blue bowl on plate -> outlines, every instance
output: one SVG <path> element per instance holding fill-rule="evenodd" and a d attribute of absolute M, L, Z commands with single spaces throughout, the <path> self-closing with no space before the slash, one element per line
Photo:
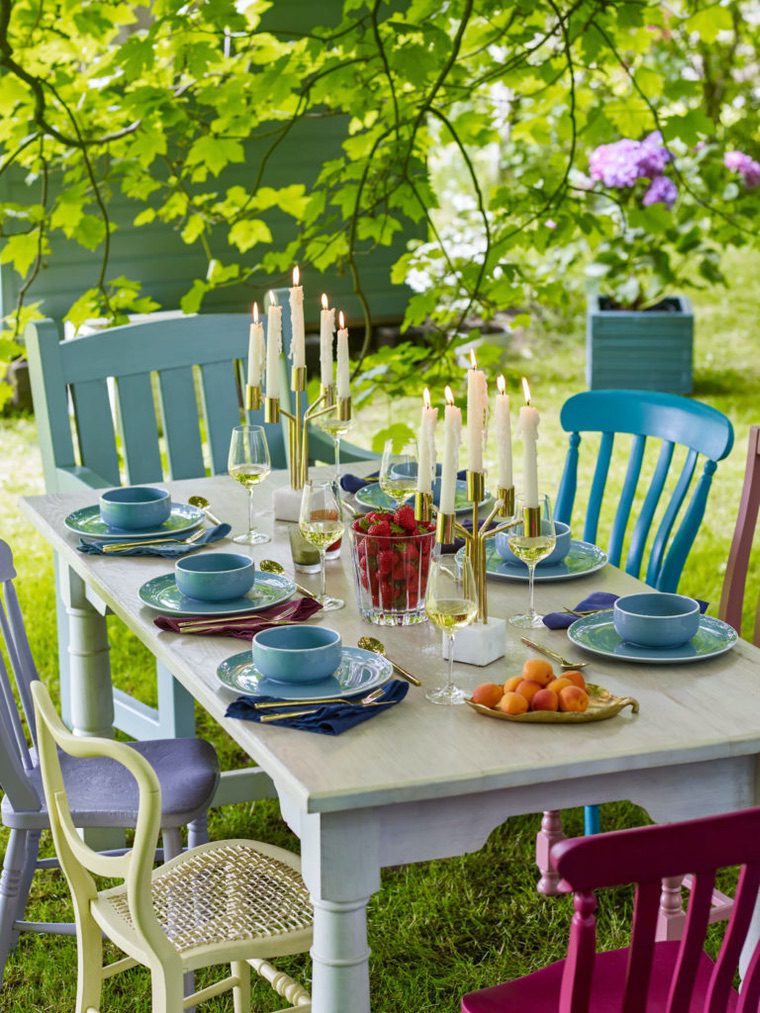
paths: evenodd
<path fill-rule="evenodd" d="M 305 625 L 291 625 L 262 631 L 254 636 L 252 642 L 252 660 L 257 669 L 268 679 L 279 682 L 292 684 L 317 682 L 334 674 L 342 660 L 342 639 L 338 632 L 327 628 Z"/>
<path fill-rule="evenodd" d="M 253 586 L 255 578 L 255 568 L 253 560 L 244 555 L 233 553 L 214 552 L 182 558 L 175 563 L 175 578 L 178 589 L 184 595 L 197 600 L 214 602 L 236 599 L 245 595 Z"/>
<path fill-rule="evenodd" d="M 556 565 L 563 561 L 571 548 L 571 531 L 570 526 L 562 522 L 555 522 L 556 545 L 551 554 L 537 564 L 538 568 Z M 511 551 L 508 544 L 509 531 L 495 535 L 495 547 L 498 553 L 507 563 L 520 565 L 527 569 L 526 564 L 520 560 Z"/>
<path fill-rule="evenodd" d="M 615 630 L 624 641 L 636 646 L 659 649 L 676 648 L 690 641 L 698 631 L 700 619 L 700 607 L 697 601 L 686 596 L 671 593 L 645 592 L 621 597 L 613 605 L 613 623 Z"/>
<path fill-rule="evenodd" d="M 102 493 L 99 500 L 100 516 L 104 523 L 111 527 L 127 530 L 143 530 L 160 526 L 169 519 L 171 512 L 171 500 L 169 492 L 160 488 L 143 486 L 113 488 Z"/>

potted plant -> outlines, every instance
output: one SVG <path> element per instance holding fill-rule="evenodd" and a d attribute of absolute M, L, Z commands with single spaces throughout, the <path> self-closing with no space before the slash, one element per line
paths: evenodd
<path fill-rule="evenodd" d="M 658 131 L 638 141 L 627 138 L 597 147 L 591 154 L 585 185 L 598 213 L 608 218 L 607 236 L 596 246 L 588 272 L 592 282 L 588 305 L 586 378 L 590 388 L 643 388 L 686 394 L 692 392 L 693 316 L 690 300 L 677 293 L 682 286 L 723 280 L 719 268 L 719 249 L 710 241 L 709 226 L 697 202 L 682 197 L 674 178 L 673 154 L 664 145 Z M 760 167 L 748 156 L 732 152 L 726 156 L 725 167 L 740 174 L 747 189 L 754 186 Z M 678 179 L 687 181 L 687 188 L 698 175 L 700 162 L 710 154 L 704 146 L 679 163 Z"/>

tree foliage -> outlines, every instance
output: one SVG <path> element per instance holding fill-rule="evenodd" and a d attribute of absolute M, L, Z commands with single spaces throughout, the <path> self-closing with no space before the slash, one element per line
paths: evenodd
<path fill-rule="evenodd" d="M 255 271 L 283 272 L 293 263 L 347 269 L 365 313 L 364 369 L 368 384 L 403 391 L 411 374 L 447 378 L 457 347 L 474 333 L 471 325 L 507 311 L 522 322 L 535 306 L 562 305 L 576 266 L 591 260 L 618 284 L 643 274 L 650 295 L 684 279 L 717 280 L 719 248 L 750 241 L 756 197 L 722 165 L 726 149 L 755 152 L 757 20 L 743 0 L 675 0 L 667 5 L 649 0 L 345 0 L 336 24 L 296 31 L 278 27 L 278 5 L 261 0 L 154 0 L 144 8 L 114 0 L 0 0 L 0 173 L 23 170 L 30 195 L 23 203 L 0 202 L 0 261 L 23 276 L 18 306 L 8 315 L 0 340 L 0 359 L 10 359 L 19 330 L 43 310 L 29 296 L 56 233 L 102 255 L 94 285 L 74 298 L 68 317 L 76 324 L 95 314 L 117 321 L 155 306 L 133 279 L 110 276 L 111 201 L 118 191 L 137 202 L 136 228 L 158 219 L 203 250 L 208 267 L 204 276 L 189 279 L 182 309 L 198 311 L 210 290 L 243 284 Z M 673 172 L 681 195 L 671 214 L 661 205 L 628 211 L 616 192 L 588 191 L 588 152 L 623 136 L 638 138 L 658 128 L 675 158 Z M 377 247 L 387 246 L 412 223 L 427 232 L 395 263 L 393 281 L 413 284 L 405 324 L 424 326 L 424 338 L 369 355 L 370 317 L 363 289 L 363 266 Z M 302 117 L 341 117 L 346 130 L 340 155 L 322 165 L 316 185 L 263 186 L 266 164 Z M 243 162 L 250 141 L 267 144 L 249 187 L 225 184 L 225 168 Z M 262 215 L 274 206 L 293 217 L 297 237 L 283 246 Z"/>

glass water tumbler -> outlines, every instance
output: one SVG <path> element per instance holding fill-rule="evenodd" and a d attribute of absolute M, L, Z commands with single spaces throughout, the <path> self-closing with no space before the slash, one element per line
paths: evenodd
<path fill-rule="evenodd" d="M 419 534 L 379 536 L 350 529 L 350 536 L 354 578 L 358 607 L 363 619 L 378 625 L 410 625 L 427 621 L 424 604 L 431 555 L 435 542 L 435 530 Z"/>

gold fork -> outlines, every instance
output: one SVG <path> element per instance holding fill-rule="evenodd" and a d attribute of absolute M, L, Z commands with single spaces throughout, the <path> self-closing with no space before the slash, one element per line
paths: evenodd
<path fill-rule="evenodd" d="M 307 710 L 295 711 L 289 710 L 282 713 L 261 716 L 260 723 L 270 722 L 285 718 L 291 718 L 304 716 L 316 713 L 325 704 L 343 704 L 360 707 L 366 707 L 374 705 L 382 705 L 378 698 L 383 695 L 384 689 L 380 687 L 370 693 L 365 697 L 357 701 L 340 698 L 331 698 L 313 702 L 319 705 Z M 268 707 L 297 706 L 310 701 L 303 701 L 285 702 L 276 702 L 264 703 L 254 705 L 258 710 Z"/>
<path fill-rule="evenodd" d="M 201 527 L 187 538 L 181 539 L 166 537 L 155 539 L 147 539 L 139 541 L 123 542 L 114 542 L 105 544 L 102 550 L 105 554 L 143 546 L 160 544 L 173 545 L 189 545 L 199 540 L 206 532 L 205 527 Z"/>

